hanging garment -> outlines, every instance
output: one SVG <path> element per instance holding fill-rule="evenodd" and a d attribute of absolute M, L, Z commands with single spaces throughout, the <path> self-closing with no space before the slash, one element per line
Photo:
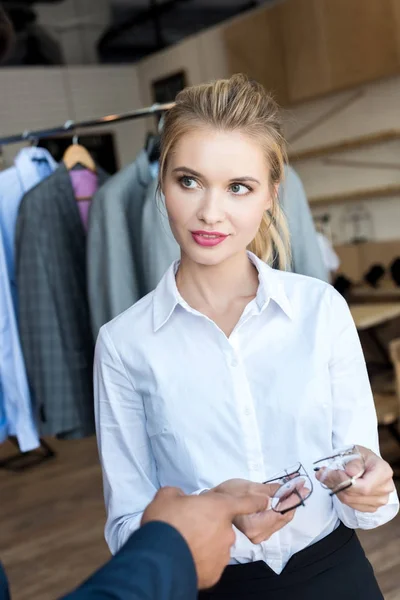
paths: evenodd
<path fill-rule="evenodd" d="M 280 189 L 280 200 L 282 208 L 287 218 L 291 238 L 292 256 L 292 271 L 296 273 L 313 277 L 328 282 L 329 276 L 324 264 L 318 241 L 314 224 L 306 195 L 300 178 L 291 166 L 286 166 L 284 181 Z"/>
<path fill-rule="evenodd" d="M 165 204 L 165 198 L 161 193 L 157 194 L 157 180 L 153 180 L 148 189 L 143 210 L 142 221 L 142 246 L 141 253 L 145 275 L 146 293 L 153 291 L 157 286 L 168 268 L 172 263 L 180 257 L 180 249 L 175 239 L 171 230 Z"/>
<path fill-rule="evenodd" d="M 78 207 L 83 225 L 87 232 L 88 226 L 89 214 L 92 198 L 98 189 L 98 178 L 97 173 L 87 169 L 80 169 L 78 168 L 69 172 L 75 197 L 78 202 Z"/>
<path fill-rule="evenodd" d="M 34 449 L 40 445 L 32 409 L 32 404 L 20 342 L 17 323 L 17 292 L 14 255 L 15 229 L 17 214 L 23 195 L 38 184 L 57 168 L 57 164 L 46 150 L 39 148 L 25 148 L 19 152 L 15 160 L 14 166 L 0 173 L 0 443 L 10 435 L 16 435 L 22 453 Z"/>
<path fill-rule="evenodd" d="M 340 261 L 339 257 L 336 253 L 331 242 L 326 235 L 320 232 L 317 232 L 317 238 L 320 249 L 325 267 L 328 272 L 335 272 L 339 269 L 340 265 Z"/>
<path fill-rule="evenodd" d="M 141 214 L 148 186 L 151 182 L 151 176 L 147 154 L 143 150 L 135 161 L 110 179 L 93 197 L 89 220 L 88 241 L 88 291 L 93 334 L 96 338 L 101 326 L 134 304 L 145 292 L 143 269 L 141 265 Z"/>
<path fill-rule="evenodd" d="M 86 235 L 81 219 L 68 170 L 63 163 L 51 176 L 25 195 L 21 203 L 16 229 L 16 265 L 19 300 L 20 335 L 29 379 L 34 391 L 40 422 L 42 435 L 57 435 L 64 438 L 76 438 L 93 433 L 92 365 L 93 355 L 93 343 L 86 287 Z M 99 186 L 108 177 L 99 169 Z"/>

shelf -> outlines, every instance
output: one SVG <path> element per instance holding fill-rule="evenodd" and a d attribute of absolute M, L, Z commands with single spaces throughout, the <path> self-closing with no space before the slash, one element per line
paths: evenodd
<path fill-rule="evenodd" d="M 386 186 L 378 188 L 370 188 L 362 190 L 358 190 L 346 193 L 327 195 L 328 196 L 309 197 L 309 203 L 311 207 L 332 204 L 338 204 L 384 197 L 392 197 L 398 195 L 400 196 L 400 184 L 396 185 Z"/>
<path fill-rule="evenodd" d="M 353 150 L 386 142 L 400 139 L 400 130 L 389 130 L 386 131 L 362 136 L 346 140 L 343 140 L 322 146 L 303 150 L 289 152 L 289 159 L 292 164 L 301 160 L 318 158 L 333 154 L 344 152 L 349 150 Z"/>

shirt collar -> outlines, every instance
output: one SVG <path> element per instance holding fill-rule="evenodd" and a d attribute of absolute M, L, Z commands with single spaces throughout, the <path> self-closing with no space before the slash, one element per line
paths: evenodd
<path fill-rule="evenodd" d="M 249 257 L 257 269 L 259 276 L 259 286 L 256 298 L 256 302 L 260 312 L 262 312 L 267 306 L 270 300 L 274 301 L 289 318 L 293 319 L 293 313 L 292 306 L 286 292 L 282 272 L 271 267 L 252 253 L 248 252 Z"/>
<path fill-rule="evenodd" d="M 256 298 L 256 304 L 260 313 L 265 310 L 271 300 L 274 301 L 289 318 L 293 317 L 292 307 L 286 293 L 283 279 L 280 272 L 272 268 L 252 253 L 248 252 L 249 259 L 253 262 L 259 274 L 259 286 Z M 180 294 L 177 288 L 175 276 L 179 265 L 179 261 L 175 261 L 168 270 L 155 290 L 153 300 L 154 331 L 157 331 L 169 320 L 176 307 L 179 305 L 189 311 L 192 310 Z"/>
<path fill-rule="evenodd" d="M 42 179 L 40 172 L 35 164 L 35 161 L 46 161 L 51 171 L 54 171 L 58 166 L 58 165 L 49 152 L 45 149 L 37 147 L 29 147 L 27 148 L 23 148 L 18 154 L 15 159 L 15 166 L 18 172 L 25 193 L 26 192 L 39 183 Z"/>

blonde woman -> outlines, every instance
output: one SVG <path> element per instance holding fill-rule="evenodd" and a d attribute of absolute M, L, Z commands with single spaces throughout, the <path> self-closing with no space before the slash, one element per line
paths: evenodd
<path fill-rule="evenodd" d="M 100 330 L 95 362 L 95 397 L 97 428 L 107 511 L 106 538 L 112 552 L 116 552 L 139 525 L 142 512 L 161 486 L 178 486 L 188 494 L 225 492 L 241 496 L 249 490 L 270 495 L 276 488 L 261 484 L 298 460 L 312 473 L 312 462 L 347 444 L 359 444 L 367 469 L 353 487 L 333 497 L 315 481 L 313 492 L 304 505 L 283 515 L 272 510 L 235 520 L 236 541 L 230 562 L 220 583 L 201 598 L 240 600 L 244 598 L 374 600 L 382 598 L 371 568 L 352 529 L 375 527 L 393 518 L 399 508 L 390 468 L 379 456 L 375 410 L 359 340 L 346 303 L 327 283 L 284 271 L 290 260 L 287 228 L 276 198 L 286 159 L 277 106 L 261 86 L 239 75 L 229 79 L 189 88 L 180 93 L 165 119 L 159 177 L 173 234 L 181 249 L 181 260 L 172 266 L 154 291 Z M 268 267 L 276 251 L 281 271 Z"/>

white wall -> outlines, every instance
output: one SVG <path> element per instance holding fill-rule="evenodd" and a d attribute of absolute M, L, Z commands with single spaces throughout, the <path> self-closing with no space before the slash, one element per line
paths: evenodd
<path fill-rule="evenodd" d="M 63 124 L 68 120 L 78 120 L 89 119 L 132 110 L 142 107 L 137 72 L 134 66 L 112 67 L 95 66 L 91 67 L 0 69 L 0 119 L 1 135 L 7 136 L 26 130 L 46 128 Z M 123 166 L 133 160 L 138 152 L 143 146 L 146 130 L 146 124 L 143 119 L 98 128 L 99 132 L 114 132 L 119 164 Z M 15 144 L 2 147 L 6 165 L 11 163 L 20 146 Z"/>

